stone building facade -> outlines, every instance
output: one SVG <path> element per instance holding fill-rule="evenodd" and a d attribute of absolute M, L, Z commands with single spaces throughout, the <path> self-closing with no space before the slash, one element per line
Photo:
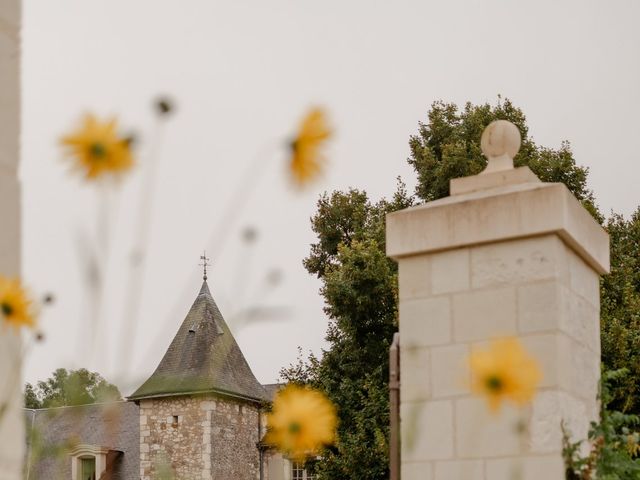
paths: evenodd
<path fill-rule="evenodd" d="M 264 429 L 261 410 L 269 400 L 267 392 L 254 376 L 212 297 L 205 279 L 202 288 L 155 372 L 129 399 L 140 406 L 140 479 L 145 480 L 156 478 L 159 470 L 170 466 L 179 479 L 236 479 L 241 480 L 266 479 L 263 454 L 259 446 Z"/>
<path fill-rule="evenodd" d="M 261 441 L 266 430 L 264 411 L 280 385 L 261 385 L 254 376 L 212 297 L 205 279 L 201 289 L 156 370 L 126 401 L 103 404 L 26 411 L 26 422 L 30 429 L 27 445 L 26 479 L 103 480 L 153 480 L 169 478 L 178 480 L 313 480 L 313 476 L 278 453 L 265 447 Z"/>
<path fill-rule="evenodd" d="M 168 461 L 179 478 L 259 479 L 260 464 L 260 454 L 257 448 L 261 433 L 258 424 L 261 417 L 259 407 L 244 402 L 204 395 L 205 396 L 185 396 L 144 400 L 140 401 L 140 474 L 142 479 L 153 478 L 163 461 Z"/>

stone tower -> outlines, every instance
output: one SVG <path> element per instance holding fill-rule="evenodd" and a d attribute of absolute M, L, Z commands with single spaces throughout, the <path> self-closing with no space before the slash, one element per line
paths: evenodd
<path fill-rule="evenodd" d="M 260 477 L 262 459 L 258 446 L 262 433 L 261 407 L 267 400 L 267 394 L 253 374 L 211 295 L 206 280 L 176 335 L 154 373 L 129 399 L 140 405 L 140 480 L 151 480 L 162 469 L 162 465 L 171 466 L 179 479 L 220 479 L 254 480 Z"/>

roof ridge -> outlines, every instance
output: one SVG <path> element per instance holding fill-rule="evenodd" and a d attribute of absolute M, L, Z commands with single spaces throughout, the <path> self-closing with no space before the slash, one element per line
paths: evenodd
<path fill-rule="evenodd" d="M 121 403 L 125 403 L 129 402 L 125 399 L 118 400 L 110 401 L 89 403 L 74 405 L 64 405 L 52 407 L 35 408 L 29 408 L 23 407 L 23 411 L 41 412 L 40 411 L 60 409 L 70 408 L 85 407 L 93 406 L 110 405 Z"/>

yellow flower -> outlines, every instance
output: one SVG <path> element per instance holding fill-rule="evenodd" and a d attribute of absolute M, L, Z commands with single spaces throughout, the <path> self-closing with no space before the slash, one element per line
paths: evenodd
<path fill-rule="evenodd" d="M 129 140 L 119 136 L 117 132 L 117 123 L 115 118 L 101 123 L 93 114 L 88 114 L 84 117 L 82 126 L 73 133 L 62 138 L 61 142 L 67 149 L 67 154 L 75 159 L 76 167 L 83 171 L 87 179 L 93 180 L 107 173 L 121 173 L 130 169 L 134 163 L 130 148 Z"/>
<path fill-rule="evenodd" d="M 494 413 L 499 409 L 503 401 L 510 400 L 521 407 L 532 400 L 542 376 L 538 362 L 526 352 L 519 341 L 515 338 L 504 338 L 493 341 L 487 350 L 477 350 L 472 352 L 469 360 L 472 376 L 472 391 L 486 397 L 490 408 Z"/>
<path fill-rule="evenodd" d="M 13 280 L 0 276 L 0 318 L 6 323 L 15 327 L 26 326 L 31 327 L 35 326 L 35 314 L 32 301 L 28 297 L 25 291 L 18 280 Z"/>
<path fill-rule="evenodd" d="M 296 137 L 291 143 L 291 156 L 289 168 L 294 182 L 300 187 L 312 181 L 321 173 L 322 165 L 324 159 L 319 152 L 320 147 L 332 134 L 327 122 L 326 116 L 323 110 L 315 108 L 306 115 L 301 124 L 300 129 Z"/>
<path fill-rule="evenodd" d="M 335 431 L 337 423 L 336 411 L 334 406 L 326 396 L 320 392 L 307 387 L 290 385 L 279 391 L 274 400 L 271 413 L 267 415 L 267 434 L 265 438 L 266 443 L 275 446 L 282 452 L 297 461 L 302 461 L 309 456 L 316 454 L 323 446 L 332 444 L 335 438 Z"/>

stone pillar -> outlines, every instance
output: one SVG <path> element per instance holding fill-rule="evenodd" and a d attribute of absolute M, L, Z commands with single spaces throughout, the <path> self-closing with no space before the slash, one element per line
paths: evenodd
<path fill-rule="evenodd" d="M 9 276 L 17 276 L 20 272 L 20 185 L 17 177 L 19 153 L 20 107 L 20 75 L 20 0 L 1 0 L 0 5 L 0 217 L 2 224 L 0 231 L 0 273 Z M 22 465 L 24 457 L 24 421 L 22 409 L 22 390 L 20 342 L 19 336 L 11 329 L 0 329 L 0 412 L 0 456 L 0 480 L 16 480 L 22 477 Z"/>
<path fill-rule="evenodd" d="M 450 197 L 387 215 L 387 254 L 399 262 L 401 381 L 402 480 L 503 480 L 564 479 L 560 423 L 563 419 L 576 438 L 586 438 L 589 420 L 596 418 L 600 357 L 599 318 L 599 275 L 609 271 L 609 237 L 563 184 L 542 183 L 527 167 L 513 168 L 512 159 L 521 144 L 518 130 L 511 123 L 500 121 L 488 126 L 481 143 L 490 165 L 479 175 L 451 180 Z M 504 408 L 496 415 L 489 412 L 485 399 L 470 394 L 467 361 L 471 349 L 499 336 L 516 336 L 541 364 L 544 379 L 532 404 L 524 409 Z M 516 433 L 517 422 L 524 422 L 524 433 Z"/>

